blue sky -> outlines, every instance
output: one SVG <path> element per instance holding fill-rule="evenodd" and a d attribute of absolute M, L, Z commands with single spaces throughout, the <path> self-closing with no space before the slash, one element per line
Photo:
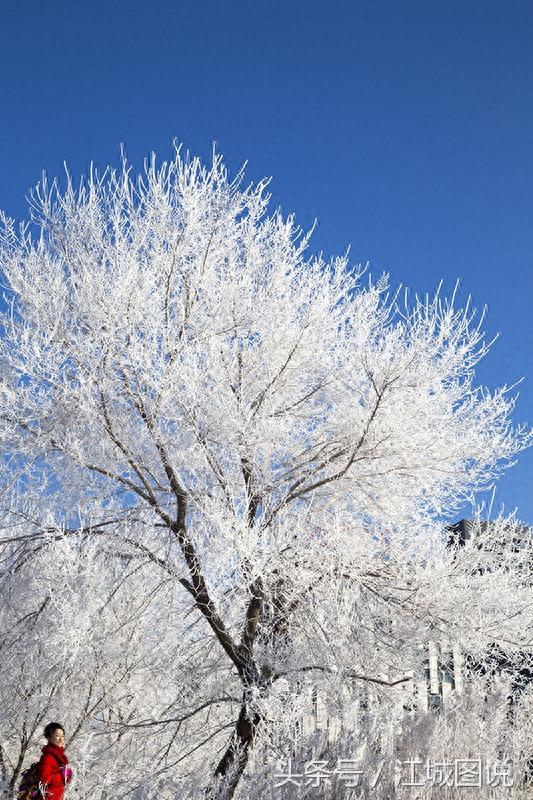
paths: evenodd
<path fill-rule="evenodd" d="M 373 272 L 389 271 L 393 285 L 402 283 L 419 292 L 432 291 L 443 277 L 450 293 L 459 278 L 462 299 L 470 293 L 476 306 L 488 305 L 487 332 L 502 334 L 478 373 L 480 382 L 492 387 L 524 377 L 515 419 L 533 422 L 533 326 L 531 313 L 533 241 L 533 4 L 516 0 L 501 2 L 331 2 L 294 0 L 246 3 L 217 1 L 45 3 L 5 0 L 0 25 L 0 207 L 16 218 L 26 215 L 24 196 L 45 169 L 50 176 L 60 174 L 64 160 L 76 176 L 93 160 L 100 165 L 118 162 L 120 142 L 135 165 L 154 149 L 161 158 L 169 157 L 174 136 L 193 152 L 209 156 L 214 140 L 233 170 L 247 159 L 250 179 L 272 174 L 273 201 L 306 227 L 319 218 L 312 248 L 333 254 L 351 244 L 354 261 L 370 261 Z M 533 455 L 530 450 L 499 484 L 495 503 L 518 508 L 521 518 L 533 524 Z"/>

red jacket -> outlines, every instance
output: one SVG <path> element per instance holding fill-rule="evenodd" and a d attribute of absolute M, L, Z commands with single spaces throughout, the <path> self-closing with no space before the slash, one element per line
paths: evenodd
<path fill-rule="evenodd" d="M 63 800 L 65 786 L 64 769 L 68 763 L 68 758 L 65 753 L 63 747 L 59 747 L 51 744 L 46 744 L 42 749 L 42 754 L 39 763 L 39 782 L 45 786 L 45 800 Z"/>

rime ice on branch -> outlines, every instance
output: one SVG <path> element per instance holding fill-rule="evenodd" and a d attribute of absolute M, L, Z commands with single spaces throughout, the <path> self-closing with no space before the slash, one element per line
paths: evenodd
<path fill-rule="evenodd" d="M 425 642 L 437 636 L 468 645 L 479 656 L 494 639 L 522 651 L 531 614 L 525 579 L 504 547 L 495 570 L 475 577 L 467 554 L 454 559 L 443 543 L 443 524 L 478 491 L 485 489 L 531 440 L 530 432 L 510 424 L 514 401 L 506 388 L 492 392 L 476 387 L 474 368 L 488 350 L 478 315 L 440 296 L 414 300 L 390 291 L 385 277 L 374 282 L 344 256 L 327 261 L 307 254 L 309 236 L 279 212 L 268 214 L 267 181 L 246 186 L 242 172 L 231 181 L 218 154 L 209 168 L 177 151 L 173 160 L 158 167 L 153 158 L 136 180 L 128 167 L 91 174 L 76 187 L 69 177 L 64 191 L 43 179 L 31 195 L 32 222 L 19 228 L 4 217 L 0 259 L 8 287 L 1 339 L 0 433 L 4 455 L 2 475 L 12 525 L 24 523 L 29 551 L 42 536 L 101 537 L 119 559 L 138 559 L 173 586 L 177 613 L 166 622 L 188 646 L 175 653 L 163 635 L 152 651 L 173 678 L 145 696 L 134 682 L 137 700 L 131 715 L 120 715 L 121 737 L 112 740 L 116 759 L 150 725 L 154 735 L 144 742 L 146 775 L 157 753 L 163 774 L 179 782 L 186 762 L 197 764 L 197 780 L 217 798 L 233 797 L 255 747 L 294 739 L 294 722 L 302 712 L 306 687 L 321 685 L 333 704 L 367 685 L 392 709 L 399 686 L 414 674 Z M 140 571 L 138 596 L 154 589 Z M 149 604 L 141 624 L 154 630 Z"/>

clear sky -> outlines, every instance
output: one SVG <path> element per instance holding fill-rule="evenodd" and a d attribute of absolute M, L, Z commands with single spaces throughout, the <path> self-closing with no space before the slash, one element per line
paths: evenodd
<path fill-rule="evenodd" d="M 389 271 L 393 285 L 402 283 L 419 292 L 432 291 L 443 277 L 449 292 L 460 278 L 462 299 L 470 293 L 476 306 L 488 305 L 487 332 L 501 335 L 479 373 L 479 381 L 491 387 L 523 377 L 515 419 L 533 423 L 533 328 L 531 310 L 533 283 L 533 3 L 517 0 L 452 2 L 280 0 L 245 2 L 196 0 L 70 3 L 3 0 L 0 19 L 0 207 L 16 218 L 26 214 L 24 196 L 45 169 L 51 177 L 61 173 L 64 160 L 75 176 L 86 170 L 89 162 L 118 164 L 120 143 L 124 143 L 129 159 L 139 166 L 152 149 L 162 158 L 171 157 L 174 136 L 193 152 L 209 156 L 214 140 L 232 170 L 247 159 L 250 179 L 272 174 L 273 202 L 306 226 L 319 219 L 312 247 L 333 255 L 351 244 L 354 261 L 370 261 L 373 272 Z M 524 520 L 533 524 L 533 451 L 527 452 L 500 483 L 494 504 L 517 509 Z"/>

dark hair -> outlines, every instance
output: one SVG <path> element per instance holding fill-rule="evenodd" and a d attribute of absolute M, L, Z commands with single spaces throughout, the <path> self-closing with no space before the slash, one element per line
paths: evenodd
<path fill-rule="evenodd" d="M 45 726 L 43 734 L 46 739 L 50 738 L 55 731 L 59 729 L 66 733 L 63 727 L 60 723 L 54 722 L 50 722 Z"/>

